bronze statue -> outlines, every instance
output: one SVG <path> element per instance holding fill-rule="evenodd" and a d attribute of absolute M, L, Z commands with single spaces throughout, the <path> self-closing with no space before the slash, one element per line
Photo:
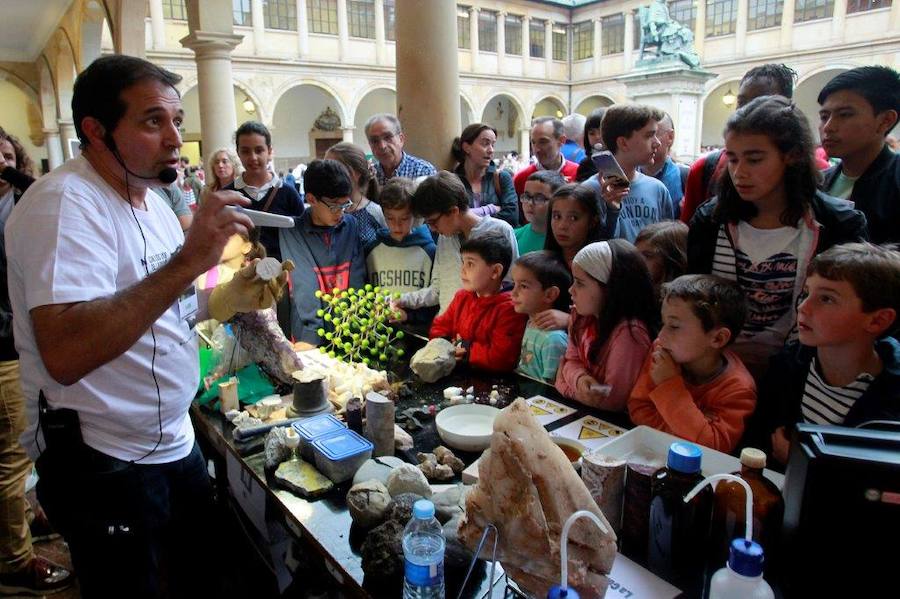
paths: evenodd
<path fill-rule="evenodd" d="M 658 60 L 671 57 L 682 61 L 691 68 L 698 68 L 700 63 L 699 58 L 693 46 L 693 33 L 677 21 L 671 19 L 667 5 L 664 0 L 653 0 L 649 6 L 639 7 L 638 12 L 641 28 L 641 39 L 639 61 L 645 61 L 645 53 L 652 49 L 654 58 Z"/>

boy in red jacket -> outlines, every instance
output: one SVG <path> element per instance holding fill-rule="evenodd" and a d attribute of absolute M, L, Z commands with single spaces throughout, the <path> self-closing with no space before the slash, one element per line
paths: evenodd
<path fill-rule="evenodd" d="M 755 409 L 757 396 L 754 380 L 736 354 L 726 348 L 739 333 L 744 321 L 746 309 L 743 294 L 734 283 L 711 275 L 684 275 L 665 285 L 662 308 L 663 326 L 628 401 L 629 416 L 636 425 L 646 425 L 726 453 L 733 451 L 743 434 L 747 420 Z"/>
<path fill-rule="evenodd" d="M 509 292 L 501 291 L 501 284 L 512 262 L 512 248 L 508 239 L 502 235 L 492 232 L 468 238 L 461 246 L 462 263 L 461 272 L 462 289 L 457 292 L 447 309 L 433 321 L 430 333 L 430 338 L 443 337 L 457 343 L 457 363 L 467 363 L 479 369 L 510 373 L 517 366 L 521 344 L 528 316 L 515 312 Z"/>

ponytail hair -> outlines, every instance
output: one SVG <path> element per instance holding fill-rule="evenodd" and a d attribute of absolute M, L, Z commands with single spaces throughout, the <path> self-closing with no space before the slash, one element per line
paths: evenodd
<path fill-rule="evenodd" d="M 349 176 L 357 181 L 357 185 L 366 198 L 377 203 L 380 190 L 375 174 L 361 147 L 349 142 L 340 142 L 330 147 L 327 152 L 347 168 Z"/>
<path fill-rule="evenodd" d="M 767 136 L 773 144 L 788 160 L 784 176 L 784 185 L 787 204 L 780 217 L 781 223 L 786 226 L 796 227 L 798 222 L 809 209 L 821 175 L 815 165 L 813 137 L 806 117 L 793 102 L 782 96 L 773 95 L 758 97 L 736 111 L 727 121 L 724 134 L 762 134 Z M 725 169 L 720 177 L 718 201 L 714 214 L 719 221 L 734 223 L 751 219 L 758 213 L 755 205 L 742 199 L 738 193 L 731 178 L 729 170 Z"/>
<path fill-rule="evenodd" d="M 495 128 L 489 125 L 482 123 L 474 123 L 467 126 L 463 131 L 459 137 L 454 138 L 451 147 L 451 154 L 458 164 L 464 164 L 466 157 L 462 144 L 465 143 L 470 144 L 474 143 L 481 133 L 486 130 L 492 131 L 496 137 L 497 133 Z"/>

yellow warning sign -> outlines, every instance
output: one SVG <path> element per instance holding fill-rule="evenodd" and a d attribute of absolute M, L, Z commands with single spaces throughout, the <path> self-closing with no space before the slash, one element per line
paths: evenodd
<path fill-rule="evenodd" d="M 533 415 L 538 416 L 551 415 L 551 412 L 532 404 L 530 407 Z"/>
<path fill-rule="evenodd" d="M 601 438 L 607 436 L 603 433 L 594 429 L 582 425 L 579 435 L 578 439 L 594 439 Z"/>

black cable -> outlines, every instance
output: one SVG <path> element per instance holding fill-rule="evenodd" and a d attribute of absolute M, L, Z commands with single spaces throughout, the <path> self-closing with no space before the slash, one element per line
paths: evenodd
<path fill-rule="evenodd" d="M 157 409 L 158 414 L 159 436 L 153 448 L 141 457 L 136 460 L 132 460 L 133 464 L 142 461 L 154 453 L 158 448 L 161 443 L 163 435 L 163 430 L 161 416 L 161 394 L 157 377 L 155 371 L 155 363 L 157 352 L 157 343 L 152 322 L 150 325 L 150 331 L 153 343 L 153 348 L 151 360 L 151 373 L 155 386 L 158 400 Z M 130 209 L 143 241 L 143 258 L 142 263 L 148 278 L 150 275 L 147 257 L 148 244 L 141 225 L 136 215 L 130 194 L 130 188 L 128 182 L 128 170 L 125 168 L 125 178 L 126 192 Z"/>

